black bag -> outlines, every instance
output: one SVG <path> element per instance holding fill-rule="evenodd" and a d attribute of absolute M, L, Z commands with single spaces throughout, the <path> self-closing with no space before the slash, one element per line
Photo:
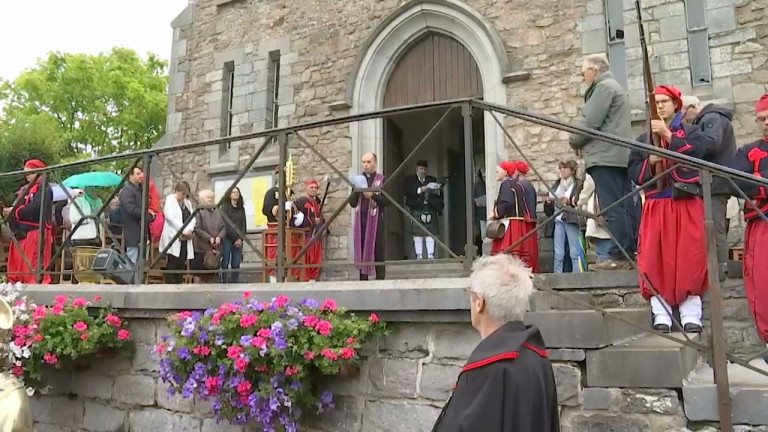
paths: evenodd
<path fill-rule="evenodd" d="M 672 199 L 678 200 L 687 199 L 698 197 L 702 196 L 702 189 L 700 185 L 696 183 L 691 183 L 675 182 L 672 186 Z"/>
<path fill-rule="evenodd" d="M 506 232 L 506 228 L 502 221 L 498 220 L 493 220 L 488 222 L 486 228 L 486 237 L 493 240 L 503 238 Z"/>

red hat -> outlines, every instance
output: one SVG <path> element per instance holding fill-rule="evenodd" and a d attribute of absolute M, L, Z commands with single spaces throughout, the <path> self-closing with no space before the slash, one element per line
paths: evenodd
<path fill-rule="evenodd" d="M 499 166 L 506 172 L 508 176 L 512 176 L 517 170 L 517 163 L 515 162 L 508 161 L 504 161 L 499 164 Z"/>
<path fill-rule="evenodd" d="M 682 98 L 682 94 L 680 90 L 672 86 L 662 86 L 655 87 L 654 94 L 659 95 L 665 95 L 670 97 L 677 105 L 675 112 L 681 111 L 683 105 Z"/>
<path fill-rule="evenodd" d="M 516 162 L 516 168 L 520 173 L 525 174 L 529 172 L 530 170 L 530 166 L 524 161 L 521 160 Z"/>
<path fill-rule="evenodd" d="M 758 112 L 768 111 L 768 94 L 764 94 L 757 103 L 755 107 L 755 111 Z"/>
<path fill-rule="evenodd" d="M 24 165 L 24 169 L 34 170 L 35 169 L 41 169 L 46 167 L 45 163 L 38 159 L 33 159 L 26 161 Z"/>
<path fill-rule="evenodd" d="M 306 186 L 313 186 L 313 185 L 319 188 L 319 182 L 313 179 L 309 179 L 311 180 L 307 180 L 305 183 Z"/>

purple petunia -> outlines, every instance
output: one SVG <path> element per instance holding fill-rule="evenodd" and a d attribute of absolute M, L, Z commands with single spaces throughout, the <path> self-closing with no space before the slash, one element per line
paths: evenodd
<path fill-rule="evenodd" d="M 300 302 L 301 306 L 302 305 L 309 308 L 315 309 L 319 308 L 320 305 L 318 301 L 314 299 L 305 299 Z"/>
<path fill-rule="evenodd" d="M 191 353 L 189 349 L 185 347 L 182 347 L 177 350 L 177 354 L 180 359 L 185 360 L 189 358 Z"/>
<path fill-rule="evenodd" d="M 251 345 L 252 342 L 254 338 L 252 335 L 244 335 L 240 337 L 240 344 L 246 347 Z"/>
<path fill-rule="evenodd" d="M 185 320 L 183 326 L 181 333 L 182 336 L 187 337 L 191 337 L 194 333 L 196 326 L 196 324 L 194 320 L 190 317 Z"/>

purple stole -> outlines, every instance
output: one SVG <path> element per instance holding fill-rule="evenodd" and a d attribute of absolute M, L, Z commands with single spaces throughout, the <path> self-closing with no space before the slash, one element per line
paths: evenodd
<path fill-rule="evenodd" d="M 366 229 L 364 234 L 366 241 L 364 247 L 361 245 L 363 237 L 361 237 L 362 217 L 362 204 L 365 197 L 360 195 L 357 206 L 355 209 L 354 232 L 354 257 L 356 263 L 375 261 L 375 249 L 379 218 L 379 210 L 378 205 L 375 200 L 370 198 L 366 222 Z M 381 186 L 384 181 L 384 176 L 377 173 L 375 176 L 371 187 L 375 188 Z M 369 276 L 373 274 L 374 270 L 374 266 L 357 266 L 362 274 Z"/>

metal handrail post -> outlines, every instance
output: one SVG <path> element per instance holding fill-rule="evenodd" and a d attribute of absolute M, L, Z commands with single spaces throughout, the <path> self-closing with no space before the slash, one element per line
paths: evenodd
<path fill-rule="evenodd" d="M 277 217 L 278 221 L 276 271 L 276 278 L 278 282 L 285 282 L 286 277 L 285 268 L 286 248 L 285 250 L 286 234 L 286 228 L 287 228 L 285 203 L 287 198 L 286 175 L 285 169 L 288 159 L 288 134 L 284 132 L 278 135 L 279 153 L 278 207 L 278 213 Z"/>
<path fill-rule="evenodd" d="M 729 380 L 727 368 L 727 361 L 725 345 L 725 335 L 722 310 L 723 306 L 719 275 L 719 269 L 716 251 L 716 242 L 712 203 L 712 173 L 708 170 L 704 169 L 700 171 L 703 189 L 703 194 L 707 248 L 707 261 L 710 303 L 710 312 L 711 328 L 710 341 L 712 349 L 712 356 L 714 379 L 717 389 L 720 430 L 724 432 L 733 432 L 732 409 L 729 388 Z"/>
<path fill-rule="evenodd" d="M 46 236 L 47 231 L 46 227 L 48 220 L 47 214 L 49 216 L 52 208 L 47 208 L 52 201 L 49 197 L 48 191 L 49 185 L 48 179 L 49 181 L 48 173 L 44 172 L 41 176 L 41 200 L 38 224 L 38 236 L 37 253 L 38 253 L 35 272 L 36 283 L 41 284 L 43 276 L 44 255 Z"/>
<path fill-rule="evenodd" d="M 142 284 L 144 279 L 146 244 L 148 227 L 147 220 L 149 193 L 149 179 L 148 174 L 151 162 L 151 154 L 144 154 L 142 169 L 144 173 L 142 184 L 141 217 L 140 222 L 140 233 L 138 249 L 138 255 L 136 264 L 136 271 L 134 275 L 134 284 Z"/>
<path fill-rule="evenodd" d="M 472 104 L 466 103 L 462 105 L 462 111 L 464 134 L 464 155 L 465 185 L 465 204 L 466 226 L 466 239 L 464 259 L 463 264 L 465 272 L 469 273 L 476 253 L 474 243 L 474 214 L 472 202 L 473 190 L 473 183 L 474 177 L 472 171 L 473 142 L 472 129 Z"/>

